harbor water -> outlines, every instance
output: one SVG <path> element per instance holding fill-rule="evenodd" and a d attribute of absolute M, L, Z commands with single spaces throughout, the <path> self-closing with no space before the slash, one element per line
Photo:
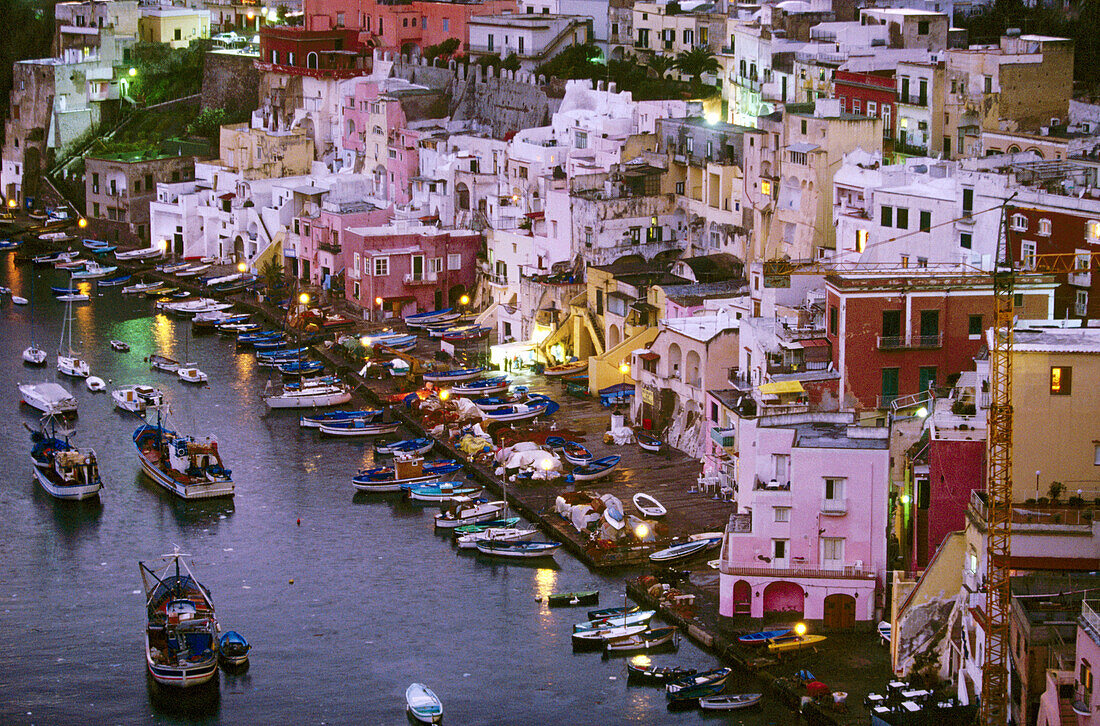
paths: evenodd
<path fill-rule="evenodd" d="M 572 652 L 569 632 L 587 608 L 549 609 L 538 600 L 555 591 L 600 589 L 600 607 L 622 604 L 624 573 L 596 574 L 562 551 L 552 565 L 501 563 L 455 549 L 448 538 L 433 533 L 431 507 L 414 506 L 398 498 L 355 495 L 350 479 L 358 467 L 373 463 L 369 441 L 319 439 L 316 431 L 299 429 L 295 412 L 267 412 L 261 397 L 269 373 L 225 337 L 188 335 L 189 322 L 154 314 L 152 301 L 122 295 L 119 288 L 91 289 L 92 301 L 73 305 L 73 339 L 96 374 L 114 386 L 148 382 L 164 390 L 181 432 L 214 436 L 237 485 L 233 499 L 185 502 L 141 475 L 131 437 L 140 419 L 113 408 L 109 393 L 90 393 L 79 380 L 62 379 L 53 365 L 64 309 L 49 293 L 49 286 L 66 284 L 62 272 L 16 264 L 10 254 L 0 257 L 0 282 L 26 298 L 35 273 L 34 339 L 51 354 L 48 368 L 25 368 L 19 356 L 32 337 L 31 309 L 5 300 L 0 308 L 0 361 L 6 379 L 0 389 L 0 459 L 6 464 L 0 495 L 0 724 L 405 724 L 404 690 L 414 680 L 427 684 L 444 700 L 445 724 L 673 724 L 724 721 L 752 724 L 789 723 L 796 717 L 770 702 L 758 710 L 721 715 L 668 711 L 663 689 L 627 684 L 626 658 Z M 253 644 L 250 667 L 242 673 L 222 673 L 210 687 L 181 691 L 158 687 L 147 681 L 143 651 L 144 603 L 137 561 L 152 563 L 177 546 L 188 554 L 197 577 L 210 588 L 222 629 L 240 631 Z M 27 426 L 37 425 L 37 412 L 20 405 L 17 382 L 61 381 L 80 401 L 74 443 L 96 450 L 105 486 L 98 502 L 56 502 L 32 480 Z M 165 373 L 150 371 L 143 358 L 153 353 L 194 361 L 209 375 L 209 387 L 192 387 Z M 677 652 L 651 656 L 653 662 L 709 669 L 718 663 L 684 638 Z M 726 692 L 760 690 L 756 683 L 735 673 Z M 110 350 L 111 338 L 129 342 L 129 354 Z"/>

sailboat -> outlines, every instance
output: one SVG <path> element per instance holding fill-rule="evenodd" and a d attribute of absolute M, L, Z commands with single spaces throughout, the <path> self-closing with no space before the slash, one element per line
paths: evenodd
<path fill-rule="evenodd" d="M 67 300 L 66 304 L 61 336 L 57 358 L 57 370 L 63 374 L 75 377 L 85 378 L 90 375 L 90 369 L 88 363 L 75 354 L 72 348 L 71 338 L 72 318 L 72 300 Z"/>
<path fill-rule="evenodd" d="M 34 284 L 35 276 L 32 272 L 31 279 L 30 306 L 31 338 L 31 345 L 25 349 L 22 354 L 22 360 L 28 364 L 38 366 L 45 365 L 47 358 L 47 352 L 37 346 L 34 339 Z"/>

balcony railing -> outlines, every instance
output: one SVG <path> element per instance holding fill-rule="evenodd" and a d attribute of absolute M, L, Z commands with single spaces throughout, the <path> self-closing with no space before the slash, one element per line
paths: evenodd
<path fill-rule="evenodd" d="M 330 242 L 319 242 L 317 246 L 319 250 L 333 254 L 340 254 L 341 250 L 341 246 L 338 244 Z"/>
<path fill-rule="evenodd" d="M 713 442 L 724 448 L 735 446 L 735 429 L 731 428 L 725 429 L 714 427 L 711 430 L 711 438 Z"/>
<path fill-rule="evenodd" d="M 916 94 L 903 95 L 899 94 L 898 99 L 898 103 L 903 104 L 923 107 L 928 105 L 928 99 L 927 95 L 923 96 Z"/>
<path fill-rule="evenodd" d="M 1100 614 L 1097 613 L 1097 609 L 1100 608 L 1100 602 L 1093 600 L 1083 600 L 1082 605 L 1082 612 L 1081 616 L 1089 626 L 1093 628 L 1095 632 L 1100 633 Z"/>
<path fill-rule="evenodd" d="M 1068 283 L 1071 285 L 1081 287 L 1091 287 L 1091 272 L 1074 272 L 1068 274 Z"/>
<path fill-rule="evenodd" d="M 898 398 L 897 394 L 889 395 L 885 394 L 876 396 L 876 408 L 881 409 L 885 409 L 890 408 L 894 401 Z"/>
<path fill-rule="evenodd" d="M 431 272 L 425 272 L 423 273 L 407 273 L 404 277 L 405 284 L 410 285 L 415 285 L 436 284 L 438 277 L 437 273 Z"/>
<path fill-rule="evenodd" d="M 836 569 L 828 569 L 799 567 L 779 568 L 730 565 L 721 561 L 719 569 L 722 574 L 732 575 L 769 577 L 775 577 L 784 579 L 801 578 L 817 578 L 840 579 L 875 580 L 875 574 L 866 570 L 861 566 L 846 566 Z"/>
<path fill-rule="evenodd" d="M 841 516 L 847 514 L 847 502 L 846 498 L 823 498 L 821 505 L 821 514 L 831 516 Z"/>
<path fill-rule="evenodd" d="M 914 336 L 908 339 L 903 336 L 877 336 L 877 346 L 879 350 L 929 349 L 942 347 L 943 333 L 933 335 L 924 335 Z"/>

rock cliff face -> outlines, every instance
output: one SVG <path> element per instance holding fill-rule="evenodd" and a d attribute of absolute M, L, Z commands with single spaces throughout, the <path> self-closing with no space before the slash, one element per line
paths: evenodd
<path fill-rule="evenodd" d="M 204 62 L 201 98 L 201 108 L 222 108 L 232 117 L 249 114 L 259 106 L 260 71 L 254 67 L 254 56 L 211 52 L 205 55 Z"/>

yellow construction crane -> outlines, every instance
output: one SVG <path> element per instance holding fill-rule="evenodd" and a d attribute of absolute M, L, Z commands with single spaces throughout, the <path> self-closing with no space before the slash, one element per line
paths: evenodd
<path fill-rule="evenodd" d="M 987 419 L 988 475 L 987 484 L 986 640 L 980 718 L 982 726 L 1004 726 L 1009 720 L 1008 701 L 1010 610 L 1012 479 L 1012 347 L 1014 324 L 1014 296 L 1017 277 L 1057 274 L 1100 272 L 1100 251 L 1067 253 L 1049 253 L 1030 255 L 1022 261 L 1014 262 L 1006 244 L 997 250 L 999 261 L 993 271 L 952 263 L 931 263 L 915 266 L 870 262 L 766 260 L 763 264 L 765 287 L 779 287 L 783 278 L 790 275 L 867 274 L 889 274 L 916 277 L 946 275 L 987 278 L 992 280 L 994 309 L 990 361 L 990 406 Z"/>

